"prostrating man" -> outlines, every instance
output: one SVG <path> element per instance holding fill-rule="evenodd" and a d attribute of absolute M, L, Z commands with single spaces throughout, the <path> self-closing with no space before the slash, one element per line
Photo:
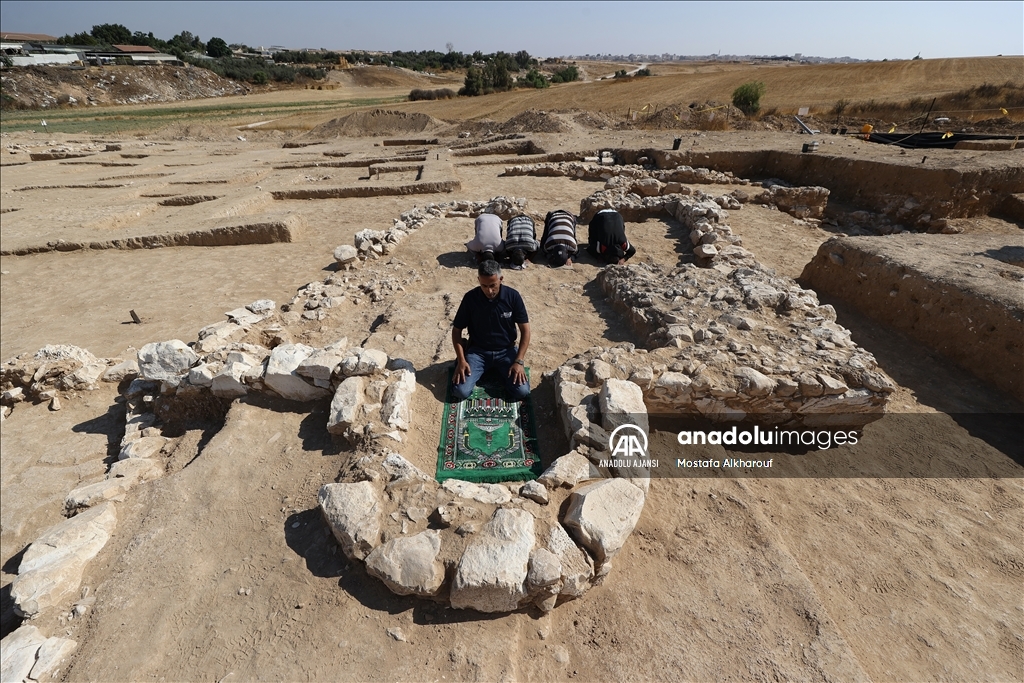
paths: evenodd
<path fill-rule="evenodd" d="M 503 251 L 504 245 L 502 238 L 502 229 L 503 225 L 501 219 L 496 215 L 488 213 L 483 213 L 476 218 L 474 239 L 466 243 L 467 249 L 476 255 L 477 262 L 481 263 L 487 260 L 492 260 Z"/>
<path fill-rule="evenodd" d="M 591 221 L 589 225 L 589 237 L 588 252 L 608 264 L 622 264 L 636 253 L 635 247 L 631 245 L 626 237 L 623 216 L 613 209 L 605 209 L 598 212 Z"/>
<path fill-rule="evenodd" d="M 453 377 L 452 395 L 457 401 L 468 398 L 479 379 L 489 369 L 493 368 L 503 377 L 506 389 L 513 400 L 524 400 L 531 392 L 525 371 L 525 358 L 531 337 L 528 315 L 521 295 L 515 290 L 502 284 L 503 277 L 498 263 L 492 260 L 482 262 L 478 269 L 479 286 L 465 293 L 453 322 L 452 338 L 456 359 Z M 470 333 L 468 343 L 462 336 L 465 329 Z M 520 341 L 516 346 L 517 327 Z"/>
<path fill-rule="evenodd" d="M 577 253 L 578 249 L 575 230 L 578 218 L 573 214 L 564 210 L 556 210 L 546 214 L 544 231 L 541 241 L 542 247 L 551 267 L 560 267 L 567 264 L 571 265 L 573 256 Z"/>
<path fill-rule="evenodd" d="M 536 229 L 533 219 L 525 215 L 518 215 L 508 221 L 504 245 L 505 253 L 509 256 L 513 269 L 523 269 L 526 265 L 526 260 L 533 257 L 539 248 L 539 244 L 536 238 Z"/>

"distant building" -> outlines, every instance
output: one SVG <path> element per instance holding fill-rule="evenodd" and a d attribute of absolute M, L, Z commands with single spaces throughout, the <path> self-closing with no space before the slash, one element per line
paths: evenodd
<path fill-rule="evenodd" d="M 4 32 L 0 31 L 0 40 L 7 42 L 21 42 L 44 43 L 54 43 L 59 39 L 56 37 L 45 34 L 24 33 L 16 32 Z"/>

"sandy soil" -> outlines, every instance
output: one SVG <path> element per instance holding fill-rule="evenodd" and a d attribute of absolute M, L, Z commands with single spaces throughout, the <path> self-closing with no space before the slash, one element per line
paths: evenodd
<path fill-rule="evenodd" d="M 843 680 L 1021 680 L 1024 654 L 1022 595 L 1024 506 L 1022 479 L 667 479 L 654 481 L 643 515 L 605 584 L 546 615 L 530 612 L 492 617 L 395 596 L 343 557 L 316 510 L 316 490 L 334 479 L 352 453 L 327 438 L 325 405 L 304 407 L 255 398 L 234 403 L 224 425 L 192 425 L 168 460 L 169 477 L 137 487 L 118 508 L 118 529 L 84 577 L 98 602 L 84 618 L 43 615 L 37 625 L 80 642 L 63 680 Z M 280 215 L 297 217 L 303 228 L 290 244 L 61 252 L 1 257 L 3 358 L 51 343 L 74 343 L 104 357 L 168 337 L 189 340 L 228 310 L 265 296 L 285 303 L 300 285 L 329 275 L 332 250 L 363 228 L 383 229 L 412 205 L 452 199 L 485 200 L 499 194 L 528 198 L 531 213 L 577 206 L 602 185 L 560 178 L 499 177 L 502 165 L 455 164 L 463 188 L 453 195 L 259 203 L 257 193 L 285 187 L 332 184 L 334 168 L 273 169 L 288 160 L 325 159 L 324 149 L 380 156 L 379 138 L 344 138 L 316 147 L 282 150 L 279 144 L 181 141 L 148 147 L 152 154 L 129 169 L 39 161 L 3 174 L 3 224 L 3 240 L 44 243 L 74 235 L 156 233 Z M 418 370 L 414 428 L 400 452 L 433 472 L 453 309 L 476 275 L 461 245 L 473 232 L 470 218 L 436 220 L 407 238 L 390 258 L 366 266 L 351 277 L 394 278 L 405 288 L 376 303 L 349 303 L 301 329 L 301 341 L 318 346 L 344 336 L 412 360 Z M 3 632 L 15 626 L 8 589 L 24 547 L 60 517 L 61 497 L 77 484 L 99 480 L 116 449 L 123 412 L 110 386 L 67 398 L 62 412 L 21 404 L 2 425 Z M 590 346 L 636 340 L 593 283 L 599 267 L 585 258 L 571 269 L 552 270 L 538 263 L 504 280 L 524 294 L 533 325 L 532 366 L 545 460 L 567 449 L 545 373 Z M 899 384 L 891 407 L 900 412 L 946 413 L 1021 410 L 1008 399 L 919 345 L 838 304 L 839 320 Z M 757 205 L 731 215 L 731 225 L 761 261 L 795 278 L 830 233 Z M 947 415 L 936 415 L 927 430 L 913 424 L 897 431 L 886 457 L 959 453 L 1016 472 L 1006 454 Z M 671 220 L 627 224 L 641 262 L 676 264 L 681 228 Z M 132 188 L 15 190 L 26 185 L 86 184 L 117 173 L 134 174 Z M 188 207 L 140 209 L 159 201 L 141 194 L 223 194 L 222 198 Z M 612 141 L 576 130 L 543 143 L 583 150 Z M 616 133 L 616 141 L 637 147 L 666 143 L 641 133 Z M 203 178 L 229 181 L 203 188 L 170 183 Z M 883 158 L 890 150 L 862 145 L 857 150 Z M 998 153 L 970 152 L 980 167 Z M 143 316 L 144 325 L 127 324 L 129 308 Z M 660 434 L 655 445 L 670 452 L 669 435 Z M 30 145 L 44 140 L 25 134 L 12 138 Z M 774 144 L 796 145 L 800 139 L 790 135 Z M 398 626 L 406 640 L 387 635 Z"/>

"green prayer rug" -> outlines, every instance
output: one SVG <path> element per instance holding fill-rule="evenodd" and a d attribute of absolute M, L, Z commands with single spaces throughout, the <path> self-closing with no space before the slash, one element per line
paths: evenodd
<path fill-rule="evenodd" d="M 536 425 L 531 396 L 520 402 L 511 400 L 506 392 L 501 378 L 487 372 L 466 400 L 455 402 L 451 395 L 453 369 L 448 376 L 448 395 L 444 409 L 436 475 L 437 480 L 457 479 L 483 483 L 532 480 L 541 474 L 542 469 L 536 434 Z"/>

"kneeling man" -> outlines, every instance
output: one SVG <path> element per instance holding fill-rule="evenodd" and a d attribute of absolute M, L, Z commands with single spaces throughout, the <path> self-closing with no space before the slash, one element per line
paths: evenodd
<path fill-rule="evenodd" d="M 456 356 L 452 393 L 456 401 L 468 398 L 479 379 L 489 369 L 494 368 L 503 377 L 506 389 L 513 400 L 524 400 L 531 392 L 525 372 L 525 358 L 531 337 L 527 312 L 521 295 L 514 289 L 503 285 L 501 269 L 496 261 L 484 261 L 478 268 L 479 285 L 465 294 L 453 322 L 452 340 Z M 462 337 L 464 329 L 469 331 L 468 343 Z M 520 343 L 516 346 L 518 328 Z"/>

